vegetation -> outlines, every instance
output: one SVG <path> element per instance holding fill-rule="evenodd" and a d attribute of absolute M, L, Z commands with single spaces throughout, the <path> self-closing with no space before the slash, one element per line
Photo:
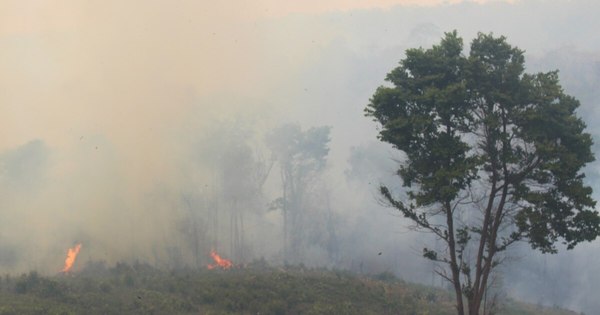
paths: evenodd
<path fill-rule="evenodd" d="M 516 241 L 526 241 L 534 248 L 546 253 L 555 253 L 559 242 L 569 250 L 581 242 L 594 240 L 600 233 L 600 218 L 595 210 L 592 189 L 584 184 L 581 169 L 594 159 L 591 149 L 592 138 L 585 130 L 585 124 L 574 114 L 580 103 L 574 98 L 563 93 L 556 71 L 534 74 L 524 73 L 525 66 L 523 52 L 507 43 L 504 37 L 480 34 L 472 41 L 468 57 L 463 54 L 463 41 L 455 32 L 446 34 L 440 44 L 430 49 L 409 49 L 398 67 L 391 71 L 386 78 L 394 86 L 378 88 L 365 112 L 381 125 L 380 139 L 405 153 L 406 159 L 398 173 L 407 189 L 405 197 L 395 196 L 385 185 L 380 188 L 385 200 L 412 221 L 417 229 L 432 233 L 446 244 L 440 248 L 423 248 L 425 257 L 438 263 L 437 273 L 453 284 L 458 314 L 479 315 L 493 269 L 504 259 L 500 254 Z"/>
<path fill-rule="evenodd" d="M 315 213 L 315 209 L 320 209 L 319 205 L 327 204 L 326 198 L 317 198 L 327 192 L 326 190 L 315 187 L 318 177 L 325 168 L 329 151 L 330 128 L 325 126 L 313 127 L 303 132 L 298 124 L 286 124 L 272 130 L 267 136 L 267 144 L 271 151 L 273 159 L 279 164 L 281 183 L 281 196 L 272 202 L 270 208 L 273 210 L 280 209 L 283 217 L 283 253 L 284 261 L 291 263 L 299 262 L 303 256 L 302 251 L 310 243 L 323 243 L 331 257 L 335 246 L 334 228 L 330 208 L 323 209 L 326 214 L 325 224 L 327 233 L 323 240 L 311 240 L 310 234 L 318 235 L 321 231 L 313 231 L 314 227 L 323 226 L 319 222 L 319 213 Z M 313 200 L 316 198 L 326 200 Z"/>
<path fill-rule="evenodd" d="M 109 269 L 102 264 L 89 264 L 81 273 L 43 277 L 34 272 L 16 277 L 4 276 L 0 282 L 0 314 L 256 314 L 453 314 L 452 293 L 444 290 L 406 283 L 387 273 L 367 277 L 354 275 L 347 272 L 297 267 L 271 269 L 263 262 L 258 262 L 243 268 L 228 270 L 182 270 L 167 272 L 142 264 L 129 265 L 121 263 Z M 547 309 L 510 301 L 504 314 L 519 314 L 576 315 L 572 312 L 556 309 Z"/>

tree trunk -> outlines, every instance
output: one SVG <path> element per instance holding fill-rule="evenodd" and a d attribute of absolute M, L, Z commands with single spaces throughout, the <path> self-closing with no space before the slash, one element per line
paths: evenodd
<path fill-rule="evenodd" d="M 479 313 L 481 298 L 478 294 L 476 294 L 471 298 L 470 298 L 468 302 L 469 306 L 469 315 L 479 315 Z"/>
<path fill-rule="evenodd" d="M 457 306 L 457 315 L 464 315 L 464 308 L 462 292 L 460 280 L 460 273 L 457 262 L 456 255 L 455 241 L 454 236 L 453 217 L 451 207 L 449 202 L 445 202 L 445 209 L 447 217 L 448 235 L 448 243 L 451 261 L 450 262 L 450 267 L 451 267 L 453 283 L 456 296 Z"/>

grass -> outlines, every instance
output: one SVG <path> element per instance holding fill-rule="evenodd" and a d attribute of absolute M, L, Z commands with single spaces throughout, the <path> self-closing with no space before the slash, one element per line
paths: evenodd
<path fill-rule="evenodd" d="M 162 271 L 143 264 L 126 265 L 122 263 L 108 269 L 103 264 L 93 264 L 78 274 L 44 277 L 34 272 L 16 277 L 5 276 L 0 281 L 0 314 L 395 314 L 454 315 L 453 298 L 451 292 L 435 288 L 405 283 L 387 272 L 371 277 L 360 276 L 347 272 L 297 267 L 273 268 L 258 263 L 242 269 L 222 270 L 192 270 Z M 500 314 L 547 315 L 575 315 L 575 313 L 558 309 L 548 309 L 509 300 Z"/>

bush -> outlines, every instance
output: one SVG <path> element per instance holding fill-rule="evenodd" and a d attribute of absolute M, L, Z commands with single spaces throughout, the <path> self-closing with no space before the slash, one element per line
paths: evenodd
<path fill-rule="evenodd" d="M 389 271 L 386 271 L 382 272 L 373 276 L 374 279 L 386 282 L 396 282 L 399 280 L 394 273 L 393 273 Z"/>
<path fill-rule="evenodd" d="M 28 275 L 24 274 L 22 274 L 16 282 L 14 288 L 16 293 L 20 294 L 24 294 L 29 292 L 38 284 L 40 280 L 39 281 L 40 278 L 37 272 L 33 271 L 31 271 Z"/>

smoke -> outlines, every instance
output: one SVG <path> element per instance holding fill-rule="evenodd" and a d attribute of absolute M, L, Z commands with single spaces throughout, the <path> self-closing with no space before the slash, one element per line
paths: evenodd
<path fill-rule="evenodd" d="M 284 263 L 282 248 L 282 212 L 269 206 L 282 195 L 280 170 L 265 141 L 268 132 L 289 122 L 302 128 L 331 126 L 327 165 L 309 187 L 314 221 L 303 254 L 305 264 L 338 267 L 366 273 L 391 271 L 409 280 L 439 285 L 429 266 L 420 256 L 423 245 L 430 241 L 422 235 L 408 232 L 408 223 L 378 203 L 376 187 L 381 183 L 399 187 L 395 174 L 397 161 L 403 159 L 394 149 L 377 142 L 375 125 L 362 115 L 369 98 L 409 47 L 429 46 L 438 41 L 443 32 L 457 29 L 467 43 L 479 31 L 508 36 L 508 41 L 526 51 L 528 71 L 545 71 L 557 68 L 566 91 L 582 101 L 581 112 L 595 138 L 600 132 L 596 127 L 600 48 L 595 14 L 600 7 L 595 1 L 430 1 L 428 6 L 418 6 L 416 1 L 355 1 L 342 3 L 305 1 L 300 4 L 266 0 L 253 3 L 222 2 L 209 5 L 194 1 L 163 2 L 75 1 L 0 4 L 0 115 L 3 127 L 0 136 L 0 272 L 19 272 L 35 269 L 50 275 L 61 270 L 67 248 L 79 242 L 84 243 L 74 269 L 88 261 L 144 261 L 166 268 L 187 266 L 203 267 L 210 262 L 210 250 L 214 248 L 235 263 L 263 257 L 274 263 Z M 557 303 L 587 312 L 598 308 L 590 292 L 597 291 L 596 267 L 583 263 L 598 252 L 597 241 L 565 254 L 550 256 L 531 254 L 526 248 L 515 251 L 516 262 L 502 271 L 505 285 L 512 295 L 543 303 Z M 598 166 L 588 166 L 587 179 L 598 192 Z M 542 299 L 542 288 L 557 288 L 543 279 L 564 285 L 565 291 L 545 292 L 554 299 Z M 547 273 L 537 276 L 528 269 L 545 261 Z M 257 184 L 262 175 L 268 175 L 262 186 Z"/>

